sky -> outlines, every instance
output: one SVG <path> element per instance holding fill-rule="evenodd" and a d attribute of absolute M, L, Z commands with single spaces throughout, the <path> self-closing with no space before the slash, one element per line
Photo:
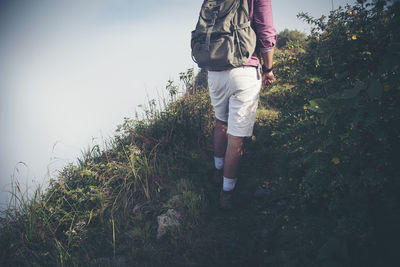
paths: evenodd
<path fill-rule="evenodd" d="M 69 162 L 74 162 L 88 145 L 99 144 L 102 148 L 105 141 L 113 136 L 117 125 L 122 123 L 124 117 L 133 118 L 135 111 L 140 111 L 139 105 L 145 104 L 148 99 L 158 99 L 166 93 L 165 86 L 168 79 L 179 81 L 179 73 L 196 66 L 190 58 L 190 32 L 194 29 L 202 0 L 155 0 L 151 1 L 127 0 L 0 0 L 0 149 L 0 211 L 6 207 L 10 198 L 11 181 L 18 181 L 24 194 L 29 195 L 41 184 L 43 190 L 50 178 L 56 179 L 58 171 Z M 272 1 L 274 23 L 278 32 L 288 28 L 308 32 L 309 26 L 295 17 L 301 10 L 315 17 L 328 14 L 331 9 L 355 0 L 296 0 Z"/>

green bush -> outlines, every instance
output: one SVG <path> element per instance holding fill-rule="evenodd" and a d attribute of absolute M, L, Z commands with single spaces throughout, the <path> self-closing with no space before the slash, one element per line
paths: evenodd
<path fill-rule="evenodd" d="M 286 101 L 281 101 L 282 118 L 276 134 L 280 139 L 280 143 L 290 161 L 283 164 L 289 169 L 288 174 L 297 184 L 297 203 L 309 214 L 316 214 L 325 224 L 311 239 L 320 244 L 319 259 L 321 263 L 337 262 L 351 266 L 389 266 L 394 259 L 394 252 L 399 232 L 396 226 L 400 223 L 399 167 L 397 154 L 400 147 L 400 78 L 399 74 L 400 50 L 400 35 L 398 30 L 400 11 L 399 3 L 389 5 L 384 1 L 369 2 L 360 0 L 353 6 L 347 5 L 331 12 L 329 16 L 316 19 L 302 12 L 299 17 L 314 25 L 305 47 L 305 53 L 297 53 L 296 58 L 290 50 L 285 50 L 277 64 L 290 65 L 284 73 L 280 67 L 282 79 L 295 85 L 285 93 Z M 340 257 L 335 259 L 339 248 L 344 249 Z"/>
<path fill-rule="evenodd" d="M 307 37 L 307 35 L 297 30 L 293 30 L 285 29 L 284 30 L 278 33 L 276 46 L 280 49 L 286 46 L 287 45 L 294 45 L 303 46 Z"/>

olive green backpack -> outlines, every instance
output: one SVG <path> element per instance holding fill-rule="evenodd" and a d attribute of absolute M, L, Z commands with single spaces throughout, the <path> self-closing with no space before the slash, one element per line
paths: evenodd
<path fill-rule="evenodd" d="M 256 44 L 256 35 L 252 27 L 249 19 L 248 0 L 207 0 L 203 3 L 195 30 L 191 34 L 191 47 L 193 60 L 197 63 L 200 68 L 210 68 L 214 70 L 224 70 L 240 66 L 247 63 L 255 50 Z"/>

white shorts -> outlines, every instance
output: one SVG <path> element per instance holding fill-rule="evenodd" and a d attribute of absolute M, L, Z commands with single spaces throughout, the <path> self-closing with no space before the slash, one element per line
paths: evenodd
<path fill-rule="evenodd" d="M 208 82 L 210 95 L 216 118 L 228 124 L 227 134 L 240 137 L 252 136 L 261 85 L 261 75 L 258 68 L 249 66 L 245 66 L 223 71 L 208 71 Z"/>

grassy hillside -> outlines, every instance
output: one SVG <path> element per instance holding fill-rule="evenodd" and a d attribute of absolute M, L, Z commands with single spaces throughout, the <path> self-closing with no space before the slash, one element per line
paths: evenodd
<path fill-rule="evenodd" d="M 221 212 L 218 207 L 219 188 L 212 184 L 213 158 L 211 138 L 214 119 L 205 83 L 205 72 L 200 72 L 194 80 L 192 69 L 180 75 L 188 93 L 181 97 L 176 96 L 177 85 L 169 81 L 166 87 L 172 100 L 161 109 L 151 100 L 146 107 L 143 118 L 127 119 L 118 127 L 116 136 L 108 141 L 105 150 L 96 146 L 86 151 L 77 165 L 66 166 L 43 194 L 36 194 L 33 199 L 25 200 L 21 191 L 13 196 L 17 204 L 7 210 L 1 222 L 0 241 L 0 266 L 289 266 L 398 266 L 397 241 L 400 236 L 399 166 L 397 154 L 400 142 L 400 69 L 399 4 L 389 7 L 383 0 L 372 4 L 359 0 L 357 5 L 336 9 L 328 17 L 315 19 L 304 13 L 298 16 L 315 26 L 308 39 L 291 39 L 276 52 L 275 73 L 278 79 L 273 86 L 262 91 L 253 138 L 246 139 L 244 156 L 239 173 L 238 189 L 251 197 L 233 212 Z M 157 216 L 172 208 L 179 213 L 180 226 L 173 227 L 161 238 L 157 240 Z"/>

